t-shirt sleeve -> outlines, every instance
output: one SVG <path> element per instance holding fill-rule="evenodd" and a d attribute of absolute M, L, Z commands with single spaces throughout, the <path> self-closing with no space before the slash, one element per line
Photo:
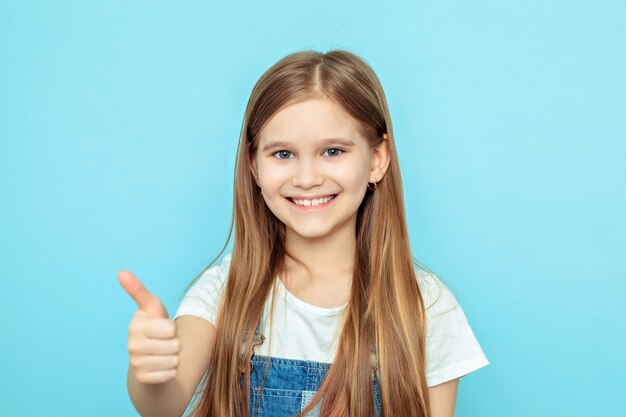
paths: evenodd
<path fill-rule="evenodd" d="M 431 387 L 465 375 L 489 364 L 471 328 L 461 307 L 449 289 L 434 275 L 425 271 L 417 271 L 418 280 L 425 304 L 427 328 L 426 349 L 426 373 L 427 385 Z"/>
<path fill-rule="evenodd" d="M 175 314 L 175 318 L 184 315 L 192 315 L 204 318 L 212 324 L 216 324 L 217 314 L 225 285 L 231 258 L 231 254 L 227 254 L 223 259 L 220 265 L 216 265 L 204 271 L 201 275 L 186 292 Z"/>

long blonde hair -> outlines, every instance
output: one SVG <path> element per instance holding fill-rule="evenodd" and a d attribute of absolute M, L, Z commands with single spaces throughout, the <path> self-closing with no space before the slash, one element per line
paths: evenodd
<path fill-rule="evenodd" d="M 286 106 L 312 97 L 323 96 L 335 101 L 359 122 L 361 133 L 372 147 L 377 146 L 387 133 L 391 163 L 376 191 L 367 191 L 357 213 L 355 266 L 350 297 L 336 355 L 319 391 L 305 412 L 322 398 L 321 417 L 369 417 L 373 415 L 371 351 L 374 346 L 376 352 L 383 414 L 389 416 L 430 416 L 428 391 L 425 375 L 425 341 L 426 329 L 424 304 L 416 278 L 406 223 L 401 178 L 389 111 L 381 84 L 371 67 L 354 53 L 344 50 L 333 50 L 328 52 L 300 51 L 284 57 L 268 69 L 255 84 L 246 108 L 237 153 L 234 184 L 234 203 L 229 240 L 234 229 L 234 244 L 225 292 L 216 323 L 217 333 L 211 363 L 200 386 L 201 394 L 191 414 L 198 417 L 243 417 L 249 414 L 249 363 L 253 340 L 247 335 L 259 323 L 263 308 L 277 275 L 285 267 L 285 226 L 267 207 L 251 172 L 251 161 L 256 152 L 261 129 L 271 116 Z M 242 363 L 240 348 L 242 342 L 247 345 Z M 246 370 L 241 380 L 241 367 Z"/>

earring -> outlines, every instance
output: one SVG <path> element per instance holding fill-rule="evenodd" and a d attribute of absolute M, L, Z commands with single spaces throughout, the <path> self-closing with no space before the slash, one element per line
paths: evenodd
<path fill-rule="evenodd" d="M 370 191 L 374 191 L 377 190 L 377 184 L 376 179 L 373 184 L 374 184 L 374 187 L 373 188 L 371 187 L 369 181 L 367 185 L 367 186 Z"/>

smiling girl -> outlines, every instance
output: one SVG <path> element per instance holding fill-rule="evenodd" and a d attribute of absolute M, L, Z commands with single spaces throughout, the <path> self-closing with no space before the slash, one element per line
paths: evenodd
<path fill-rule="evenodd" d="M 489 364 L 454 296 L 433 273 L 413 260 L 408 238 L 399 165 L 390 117 L 382 85 L 369 65 L 350 51 L 336 50 L 325 53 L 302 51 L 284 57 L 265 72 L 254 86 L 246 109 L 236 162 L 233 212 L 234 248 L 218 265 L 211 265 L 191 284 L 172 321 L 159 299 L 148 292 L 131 272 L 121 271 L 118 280 L 139 305 L 130 325 L 128 343 L 129 354 L 128 389 L 134 405 L 143 416 L 181 416 L 188 407 L 193 416 L 319 416 L 328 417 L 411 416 L 449 417 L 453 416 L 459 377 Z"/>

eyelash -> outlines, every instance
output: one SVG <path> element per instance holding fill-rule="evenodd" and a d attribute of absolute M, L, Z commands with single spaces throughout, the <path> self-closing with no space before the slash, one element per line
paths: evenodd
<path fill-rule="evenodd" d="M 290 154 L 293 155 L 291 152 L 285 150 L 281 150 L 272 154 L 272 156 L 276 157 L 278 159 L 292 159 L 290 158 L 281 158 L 277 156 L 278 154 L 285 153 L 285 152 Z M 337 156 L 341 155 L 344 151 L 343 149 L 337 148 L 328 148 L 322 153 L 325 153 L 332 150 L 335 151 L 339 151 L 339 154 L 332 156 Z"/>

